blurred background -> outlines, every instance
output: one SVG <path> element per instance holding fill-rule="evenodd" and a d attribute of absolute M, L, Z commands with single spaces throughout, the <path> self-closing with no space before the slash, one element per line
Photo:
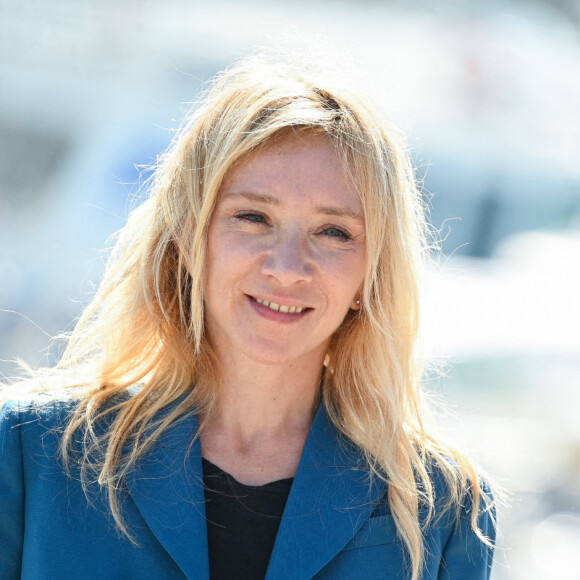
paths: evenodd
<path fill-rule="evenodd" d="M 7 378 L 17 373 L 16 356 L 34 366 L 55 362 L 48 349 L 49 337 L 68 328 L 99 282 L 109 236 L 121 227 L 138 191 L 141 166 L 151 163 L 168 144 L 189 102 L 194 101 L 202 83 L 233 59 L 288 35 L 338 45 L 366 70 L 396 124 L 404 130 L 431 208 L 431 222 L 443 236 L 443 252 L 427 278 L 424 306 L 424 353 L 438 371 L 426 375 L 427 388 L 449 406 L 441 418 L 448 436 L 467 449 L 513 495 L 512 507 L 499 513 L 503 536 L 493 576 L 494 580 L 580 580 L 580 126 L 580 3 L 576 0 L 408 0 L 278 1 L 90 0 L 0 0 L 0 359 L 0 373 Z"/>

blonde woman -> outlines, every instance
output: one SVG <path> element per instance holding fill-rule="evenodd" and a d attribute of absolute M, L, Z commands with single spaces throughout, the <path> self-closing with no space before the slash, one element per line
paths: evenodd
<path fill-rule="evenodd" d="M 58 367 L 38 373 L 33 382 L 46 392 L 2 407 L 0 438 L 0 578 L 293 579 L 488 579 L 494 534 L 490 493 L 466 457 L 438 440 L 426 427 L 415 350 L 418 321 L 417 277 L 425 254 L 424 218 L 410 163 L 392 128 L 366 98 L 325 80 L 307 68 L 257 57 L 242 61 L 219 76 L 160 161 L 147 199 L 133 212 L 120 235 L 98 292 L 78 323 Z"/>

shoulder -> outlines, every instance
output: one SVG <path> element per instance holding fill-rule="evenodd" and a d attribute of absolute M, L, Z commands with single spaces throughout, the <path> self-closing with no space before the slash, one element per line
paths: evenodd
<path fill-rule="evenodd" d="M 485 474 L 470 463 L 459 461 L 452 457 L 444 456 L 437 458 L 429 457 L 425 464 L 427 473 L 432 487 L 435 511 L 439 512 L 446 511 L 447 508 L 464 509 L 470 510 L 474 503 L 481 503 L 486 506 L 493 501 L 492 487 Z"/>
<path fill-rule="evenodd" d="M 0 401 L 0 453 L 6 453 L 6 447 L 17 442 L 22 448 L 24 458 L 27 450 L 44 449 L 58 444 L 60 437 L 73 418 L 79 406 L 83 400 L 83 392 L 79 390 L 69 389 L 54 391 L 47 391 L 24 394 L 8 400 Z"/>
<path fill-rule="evenodd" d="M 439 461 L 429 455 L 424 462 L 427 480 L 423 482 L 416 474 L 416 483 L 419 496 L 419 522 L 421 530 L 424 558 L 423 566 L 425 579 L 452 580 L 488 580 L 493 560 L 494 545 L 496 534 L 494 500 L 491 487 L 481 473 L 473 469 L 466 469 L 456 460 L 447 456 L 439 456 Z M 390 486 L 368 523 L 375 528 L 380 525 L 384 529 L 383 536 L 394 538 L 404 547 L 404 542 L 390 502 Z M 408 553 L 401 547 L 402 553 L 408 557 Z"/>
<path fill-rule="evenodd" d="M 0 403 L 0 427 L 3 431 L 7 429 L 32 427 L 43 425 L 50 428 L 62 424 L 78 404 L 78 398 L 52 394 L 38 393 L 15 399 L 10 399 Z"/>
<path fill-rule="evenodd" d="M 59 461 L 59 446 L 60 434 L 75 404 L 72 399 L 56 398 L 44 395 L 36 395 L 17 400 L 11 400 L 3 403 L 0 409 L 0 500 L 12 502 L 13 508 L 24 501 L 24 490 L 42 486 L 53 480 L 53 475 L 61 471 Z M 14 512 L 10 517 L 15 518 Z"/>
<path fill-rule="evenodd" d="M 13 397 L 0 397 L 0 424 L 3 430 L 8 426 L 13 427 L 20 427 L 33 426 L 49 428 L 55 428 L 65 426 L 87 395 L 87 390 L 79 388 L 65 388 L 67 389 L 50 390 L 20 394 L 14 391 L 9 394 Z M 114 395 L 105 403 L 105 407 L 118 402 L 122 399 L 128 399 L 139 390 L 138 386 L 125 389 L 122 393 Z"/>
<path fill-rule="evenodd" d="M 9 469 L 10 464 L 14 467 L 31 463 L 43 463 L 45 458 L 58 456 L 60 437 L 73 414 L 78 402 L 78 398 L 41 394 L 37 394 L 18 399 L 14 399 L 4 402 L 0 408 L 0 460 L 3 469 Z"/>
<path fill-rule="evenodd" d="M 488 579 L 493 558 L 493 549 L 496 536 L 496 515 L 493 492 L 490 484 L 482 474 L 475 471 L 468 473 L 454 459 L 430 463 L 429 473 L 433 488 L 434 502 L 430 517 L 424 517 L 425 544 L 428 564 L 439 570 L 439 577 L 444 579 L 469 578 Z M 424 515 L 429 511 L 424 509 Z"/>

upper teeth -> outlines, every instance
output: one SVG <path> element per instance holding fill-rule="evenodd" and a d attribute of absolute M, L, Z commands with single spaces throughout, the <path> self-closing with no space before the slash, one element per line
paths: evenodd
<path fill-rule="evenodd" d="M 292 306 L 282 305 L 264 300 L 255 298 L 257 302 L 275 311 L 278 311 L 284 313 L 299 313 L 306 309 L 303 307 L 298 307 Z"/>

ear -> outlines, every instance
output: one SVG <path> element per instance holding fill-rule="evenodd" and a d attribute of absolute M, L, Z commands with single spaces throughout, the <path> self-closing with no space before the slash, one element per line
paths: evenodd
<path fill-rule="evenodd" d="M 353 300 L 350 307 L 351 309 L 357 311 L 361 309 L 361 303 L 360 296 L 356 296 Z"/>

